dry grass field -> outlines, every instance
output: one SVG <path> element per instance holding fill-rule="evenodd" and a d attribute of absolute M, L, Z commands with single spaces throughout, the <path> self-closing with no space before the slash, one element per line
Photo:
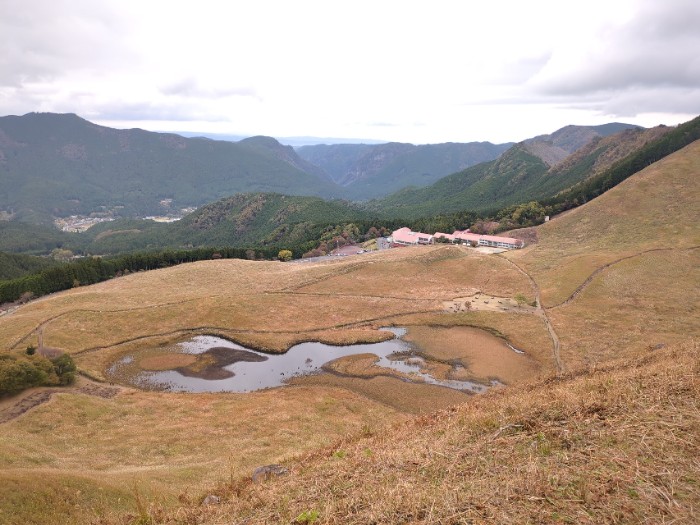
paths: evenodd
<path fill-rule="evenodd" d="M 697 523 L 700 518 L 700 440 L 700 380 L 700 348 L 687 342 L 626 361 L 615 361 L 598 369 L 488 393 L 452 409 L 415 419 L 374 436 L 360 437 L 335 444 L 289 464 L 290 474 L 263 484 L 251 484 L 249 479 L 219 486 L 214 492 L 223 499 L 217 506 L 184 506 L 177 520 L 173 514 L 154 512 L 158 523 L 192 523 L 216 525 L 227 523 L 316 523 L 321 524 L 376 523 L 464 524 L 468 523 L 537 524 Z"/>
<path fill-rule="evenodd" d="M 20 353 L 30 344 L 36 344 L 41 330 L 44 345 L 72 353 L 80 369 L 96 379 L 106 379 L 105 370 L 121 356 L 147 348 L 144 369 L 181 367 L 187 356 L 170 354 L 167 359 L 160 350 L 194 334 L 215 334 L 255 348 L 281 352 L 298 342 L 316 340 L 334 344 L 381 341 L 392 336 L 378 327 L 403 323 L 429 325 L 446 321 L 458 327 L 481 326 L 534 353 L 530 360 L 540 366 L 528 368 L 525 376 L 551 366 L 551 348 L 540 353 L 539 344 L 549 345 L 542 322 L 533 315 L 516 316 L 534 335 L 505 327 L 498 315 L 476 312 L 445 315 L 443 302 L 478 292 L 511 299 L 516 293 L 533 294 L 529 281 L 506 261 L 449 246 L 386 251 L 319 263 L 276 263 L 224 260 L 197 263 L 137 274 L 39 299 L 0 319 L 0 345 Z M 0 473 L 7 502 L 0 523 L 84 522 L 91 514 L 108 514 L 135 507 L 135 490 L 147 501 L 173 507 L 179 497 L 199 498 L 204 488 L 229 477 L 245 477 L 258 465 L 284 461 L 348 436 L 375 430 L 411 416 L 471 400 L 472 395 L 436 386 L 405 382 L 368 361 L 359 370 L 359 376 L 325 374 L 295 381 L 295 386 L 249 394 L 178 394 L 140 391 L 127 388 L 111 400 L 67 392 L 1 426 L 0 432 L 9 437 L 0 443 Z M 31 490 L 37 483 L 45 487 L 40 491 Z M 499 375 L 496 367 L 488 377 Z"/>
<path fill-rule="evenodd" d="M 537 228 L 539 242 L 520 251 L 510 252 L 506 256 L 526 269 L 536 280 L 541 290 L 543 304 L 551 307 L 565 301 L 590 275 L 602 266 L 647 250 L 662 249 L 681 249 L 700 246 L 700 185 L 697 180 L 700 169 L 700 142 L 696 141 L 680 151 L 648 167 L 598 198 Z"/>
<path fill-rule="evenodd" d="M 119 357 L 144 350 L 142 366 L 157 369 L 179 366 L 189 358 L 162 353 L 174 343 L 198 334 L 218 335 L 254 348 L 280 353 L 301 341 L 319 341 L 335 344 L 379 341 L 392 336 L 379 327 L 403 326 L 436 376 L 506 383 L 479 395 L 404 380 L 404 376 L 378 368 L 367 353 L 331 363 L 328 373 L 295 379 L 290 386 L 247 394 L 180 394 L 120 388 L 118 396 L 104 398 L 68 389 L 19 417 L 0 424 L 0 524 L 51 523 L 140 524 L 309 523 L 697 523 L 700 504 L 700 409 L 698 405 L 700 361 L 700 260 L 699 195 L 700 143 L 696 143 L 639 173 L 601 197 L 536 229 L 539 243 L 498 257 L 448 245 L 398 249 L 321 262 L 283 263 L 219 260 L 136 274 L 42 298 L 0 318 L 0 343 L 6 352 L 21 352 L 42 333 L 45 345 L 71 353 L 82 370 L 98 380 Z M 259 484 L 250 484 L 251 469 L 269 463 L 283 463 L 291 474 Z M 203 497 L 212 492 L 223 498 L 220 505 L 200 506 Z M 516 307 L 517 294 L 544 305 Z M 453 306 L 477 295 L 469 309 Z"/>

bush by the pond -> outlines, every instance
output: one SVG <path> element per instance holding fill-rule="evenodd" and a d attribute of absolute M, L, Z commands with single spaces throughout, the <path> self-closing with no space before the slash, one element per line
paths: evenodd
<path fill-rule="evenodd" d="M 63 354 L 53 359 L 34 354 L 35 355 L 0 355 L 0 396 L 15 394 L 25 389 L 37 386 L 70 385 L 75 379 L 76 367 L 71 357 L 67 354 Z"/>

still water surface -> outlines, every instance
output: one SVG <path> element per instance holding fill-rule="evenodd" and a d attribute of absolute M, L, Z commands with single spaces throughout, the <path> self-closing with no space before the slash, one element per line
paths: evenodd
<path fill-rule="evenodd" d="M 178 353 L 202 354 L 214 348 L 225 348 L 248 352 L 264 359 L 253 362 L 241 361 L 222 367 L 234 375 L 224 379 L 208 379 L 182 374 L 179 370 L 156 371 L 141 371 L 129 381 L 134 385 L 143 388 L 185 392 L 247 392 L 282 386 L 292 377 L 319 372 L 326 363 L 344 357 L 360 354 L 375 354 L 378 358 L 377 366 L 408 374 L 410 379 L 400 378 L 406 381 L 431 384 L 476 393 L 485 391 L 488 386 L 476 382 L 438 379 L 420 371 L 425 364 L 423 359 L 415 355 L 411 346 L 400 338 L 407 332 L 405 328 L 384 328 L 395 335 L 394 339 L 378 343 L 335 346 L 317 342 L 302 343 L 294 346 L 284 354 L 268 354 L 252 350 L 224 339 L 212 336 L 198 336 L 178 344 Z M 127 355 L 113 365 L 107 373 L 115 374 L 119 367 L 134 362 L 134 356 Z"/>

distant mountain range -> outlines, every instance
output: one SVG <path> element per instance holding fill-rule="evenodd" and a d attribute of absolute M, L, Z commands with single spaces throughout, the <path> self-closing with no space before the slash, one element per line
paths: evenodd
<path fill-rule="evenodd" d="M 164 224 L 146 220 L 121 220 L 101 223 L 80 234 L 14 221 L 0 221 L 0 251 L 42 254 L 59 247 L 83 253 L 102 254 L 124 253 L 136 250 L 175 249 L 210 246 L 257 247 L 294 247 L 298 254 L 314 247 L 323 236 L 333 231 L 342 231 L 351 222 L 367 230 L 371 227 L 392 229 L 408 223 L 429 232 L 469 227 L 479 218 L 495 217 L 499 202 L 502 207 L 536 200 L 555 211 L 570 208 L 594 198 L 640 170 L 700 138 L 700 117 L 676 127 L 630 128 L 608 136 L 598 135 L 583 145 L 572 143 L 568 147 L 577 150 L 552 167 L 531 152 L 531 143 L 525 142 L 514 145 L 497 160 L 478 165 L 441 179 L 430 187 L 405 190 L 380 200 L 362 203 L 269 193 L 238 194 L 203 206 L 176 223 Z M 291 150 L 266 138 L 254 138 L 250 141 L 261 147 L 277 149 L 280 156 L 288 155 Z M 570 129 L 551 140 L 539 136 L 538 141 L 549 143 L 575 131 Z"/>
<path fill-rule="evenodd" d="M 468 210 L 484 213 L 514 204 L 550 198 L 595 176 L 674 128 L 659 127 L 648 130 L 618 122 L 601 126 L 571 126 L 515 144 L 455 143 L 417 146 L 403 143 L 314 145 L 295 149 L 269 137 L 259 136 L 231 142 L 135 130 L 119 130 L 98 126 L 72 114 L 31 113 L 24 116 L 0 117 L 0 215 L 5 219 L 47 224 L 54 218 L 77 214 L 100 214 L 126 218 L 175 212 L 182 208 L 215 203 L 216 214 L 207 207 L 170 228 L 157 231 L 166 237 L 148 239 L 157 226 L 119 227 L 121 238 L 141 247 L 193 245 L 210 242 L 238 244 L 285 238 L 297 223 L 332 223 L 376 217 L 386 219 L 412 219 Z M 111 252 L 116 238 L 103 242 L 115 230 L 108 223 L 93 230 L 106 235 L 91 240 Z M 362 205 L 287 197 L 283 195 L 368 201 Z M 200 226 L 225 210 L 226 219 L 214 228 Z M 43 234 L 31 236 L 36 240 L 35 252 L 48 245 Z M 256 216 L 250 224 L 234 217 Z M 19 234 L 14 232 L 11 245 L 14 252 Z M 240 197 L 239 193 L 266 194 L 262 196 Z"/>
<path fill-rule="evenodd" d="M 474 166 L 442 178 L 433 185 L 423 188 L 408 188 L 369 204 L 369 209 L 383 216 L 399 216 L 411 218 L 451 212 L 467 209 L 479 212 L 485 212 L 524 202 L 550 198 L 610 167 L 616 162 L 673 129 L 664 126 L 648 129 L 622 124 L 612 124 L 598 127 L 568 126 L 550 135 L 545 135 L 521 142 L 513 146 L 497 159 Z"/>
<path fill-rule="evenodd" d="M 284 146 L 271 137 L 254 137 L 234 142 L 222 141 L 201 137 L 186 138 L 175 134 L 150 132 L 138 129 L 119 130 L 93 124 L 73 114 L 30 113 L 26 115 L 0 117 L 0 215 L 4 218 L 47 224 L 54 218 L 78 214 L 100 214 L 114 216 L 139 216 L 175 213 L 180 209 L 204 204 L 236 193 L 263 192 L 363 200 L 383 195 L 410 185 L 424 186 L 462 167 L 497 157 L 507 147 L 488 144 L 448 144 L 425 146 L 398 144 L 348 146 L 357 158 L 351 162 L 352 176 L 339 175 L 331 156 L 324 161 L 320 152 L 326 151 L 325 147 L 315 150 L 314 162 L 309 160 L 312 150 L 301 156 L 290 146 Z"/>
<path fill-rule="evenodd" d="M 359 144 L 343 144 L 304 146 L 298 149 L 297 153 L 305 160 L 322 168 L 334 182 L 344 187 L 346 197 L 355 200 L 362 200 L 381 197 L 400 190 L 408 186 L 424 187 L 434 183 L 442 177 L 480 163 L 496 159 L 513 144 L 503 144 L 495 145 L 489 142 L 471 142 L 422 145 L 415 145 L 403 143 L 390 143 L 377 145 Z"/>
<path fill-rule="evenodd" d="M 0 212 L 15 219 L 47 224 L 55 217 L 100 212 L 128 216 L 161 214 L 192 206 L 199 206 L 239 192 L 271 191 L 294 195 L 340 196 L 341 188 L 326 177 L 319 176 L 318 169 L 308 169 L 291 148 L 287 149 L 277 143 L 272 148 L 261 146 L 259 139 L 250 139 L 235 143 L 144 131 L 139 129 L 118 130 L 96 125 L 72 114 L 31 113 L 23 116 L 0 117 Z"/>

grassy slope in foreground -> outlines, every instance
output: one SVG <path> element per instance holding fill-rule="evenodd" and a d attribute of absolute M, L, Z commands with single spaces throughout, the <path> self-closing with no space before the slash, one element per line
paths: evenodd
<path fill-rule="evenodd" d="M 510 297 L 519 292 L 532 295 L 528 280 L 505 261 L 447 245 L 385 252 L 318 263 L 287 264 L 238 260 L 208 261 L 126 276 L 93 286 L 83 287 L 41 298 L 0 319 L 0 342 L 17 353 L 36 340 L 35 328 L 43 326 L 44 344 L 72 352 L 81 368 L 99 375 L 117 356 L 135 347 L 158 348 L 198 328 L 208 333 L 220 333 L 245 344 L 281 351 L 297 341 L 312 339 L 338 343 L 375 340 L 387 335 L 370 328 L 398 321 L 418 324 L 441 323 L 447 326 L 481 325 L 504 334 L 512 343 L 528 352 L 545 370 L 551 370 L 551 352 L 542 322 L 534 315 L 471 312 L 443 315 L 443 302 L 481 290 L 489 294 Z M 110 400 L 68 392 L 0 427 L 0 476 L 6 512 L 0 523 L 86 523 L 91 516 L 125 511 L 125 496 L 133 508 L 133 486 L 148 501 L 172 507 L 180 494 L 196 504 L 201 492 L 223 479 L 245 477 L 259 464 L 281 462 L 365 429 L 377 431 L 415 411 L 427 411 L 454 404 L 454 391 L 428 385 L 408 385 L 397 378 L 351 379 L 362 386 L 355 390 L 352 384 L 303 384 L 291 388 L 245 395 L 183 395 L 125 390 Z"/>
<path fill-rule="evenodd" d="M 700 412 L 696 399 L 700 394 L 700 353 L 697 344 L 687 343 L 676 348 L 647 353 L 643 358 L 615 363 L 595 371 L 493 393 L 447 411 L 424 417 L 372 437 L 345 441 L 289 464 L 292 474 L 261 485 L 243 481 L 217 488 L 224 504 L 213 506 L 187 506 L 168 516 L 161 516 L 159 523 L 308 523 L 303 516 L 318 516 L 317 524 L 373 523 L 429 523 L 452 524 L 477 523 L 697 523 L 700 500 L 698 465 Z"/>

